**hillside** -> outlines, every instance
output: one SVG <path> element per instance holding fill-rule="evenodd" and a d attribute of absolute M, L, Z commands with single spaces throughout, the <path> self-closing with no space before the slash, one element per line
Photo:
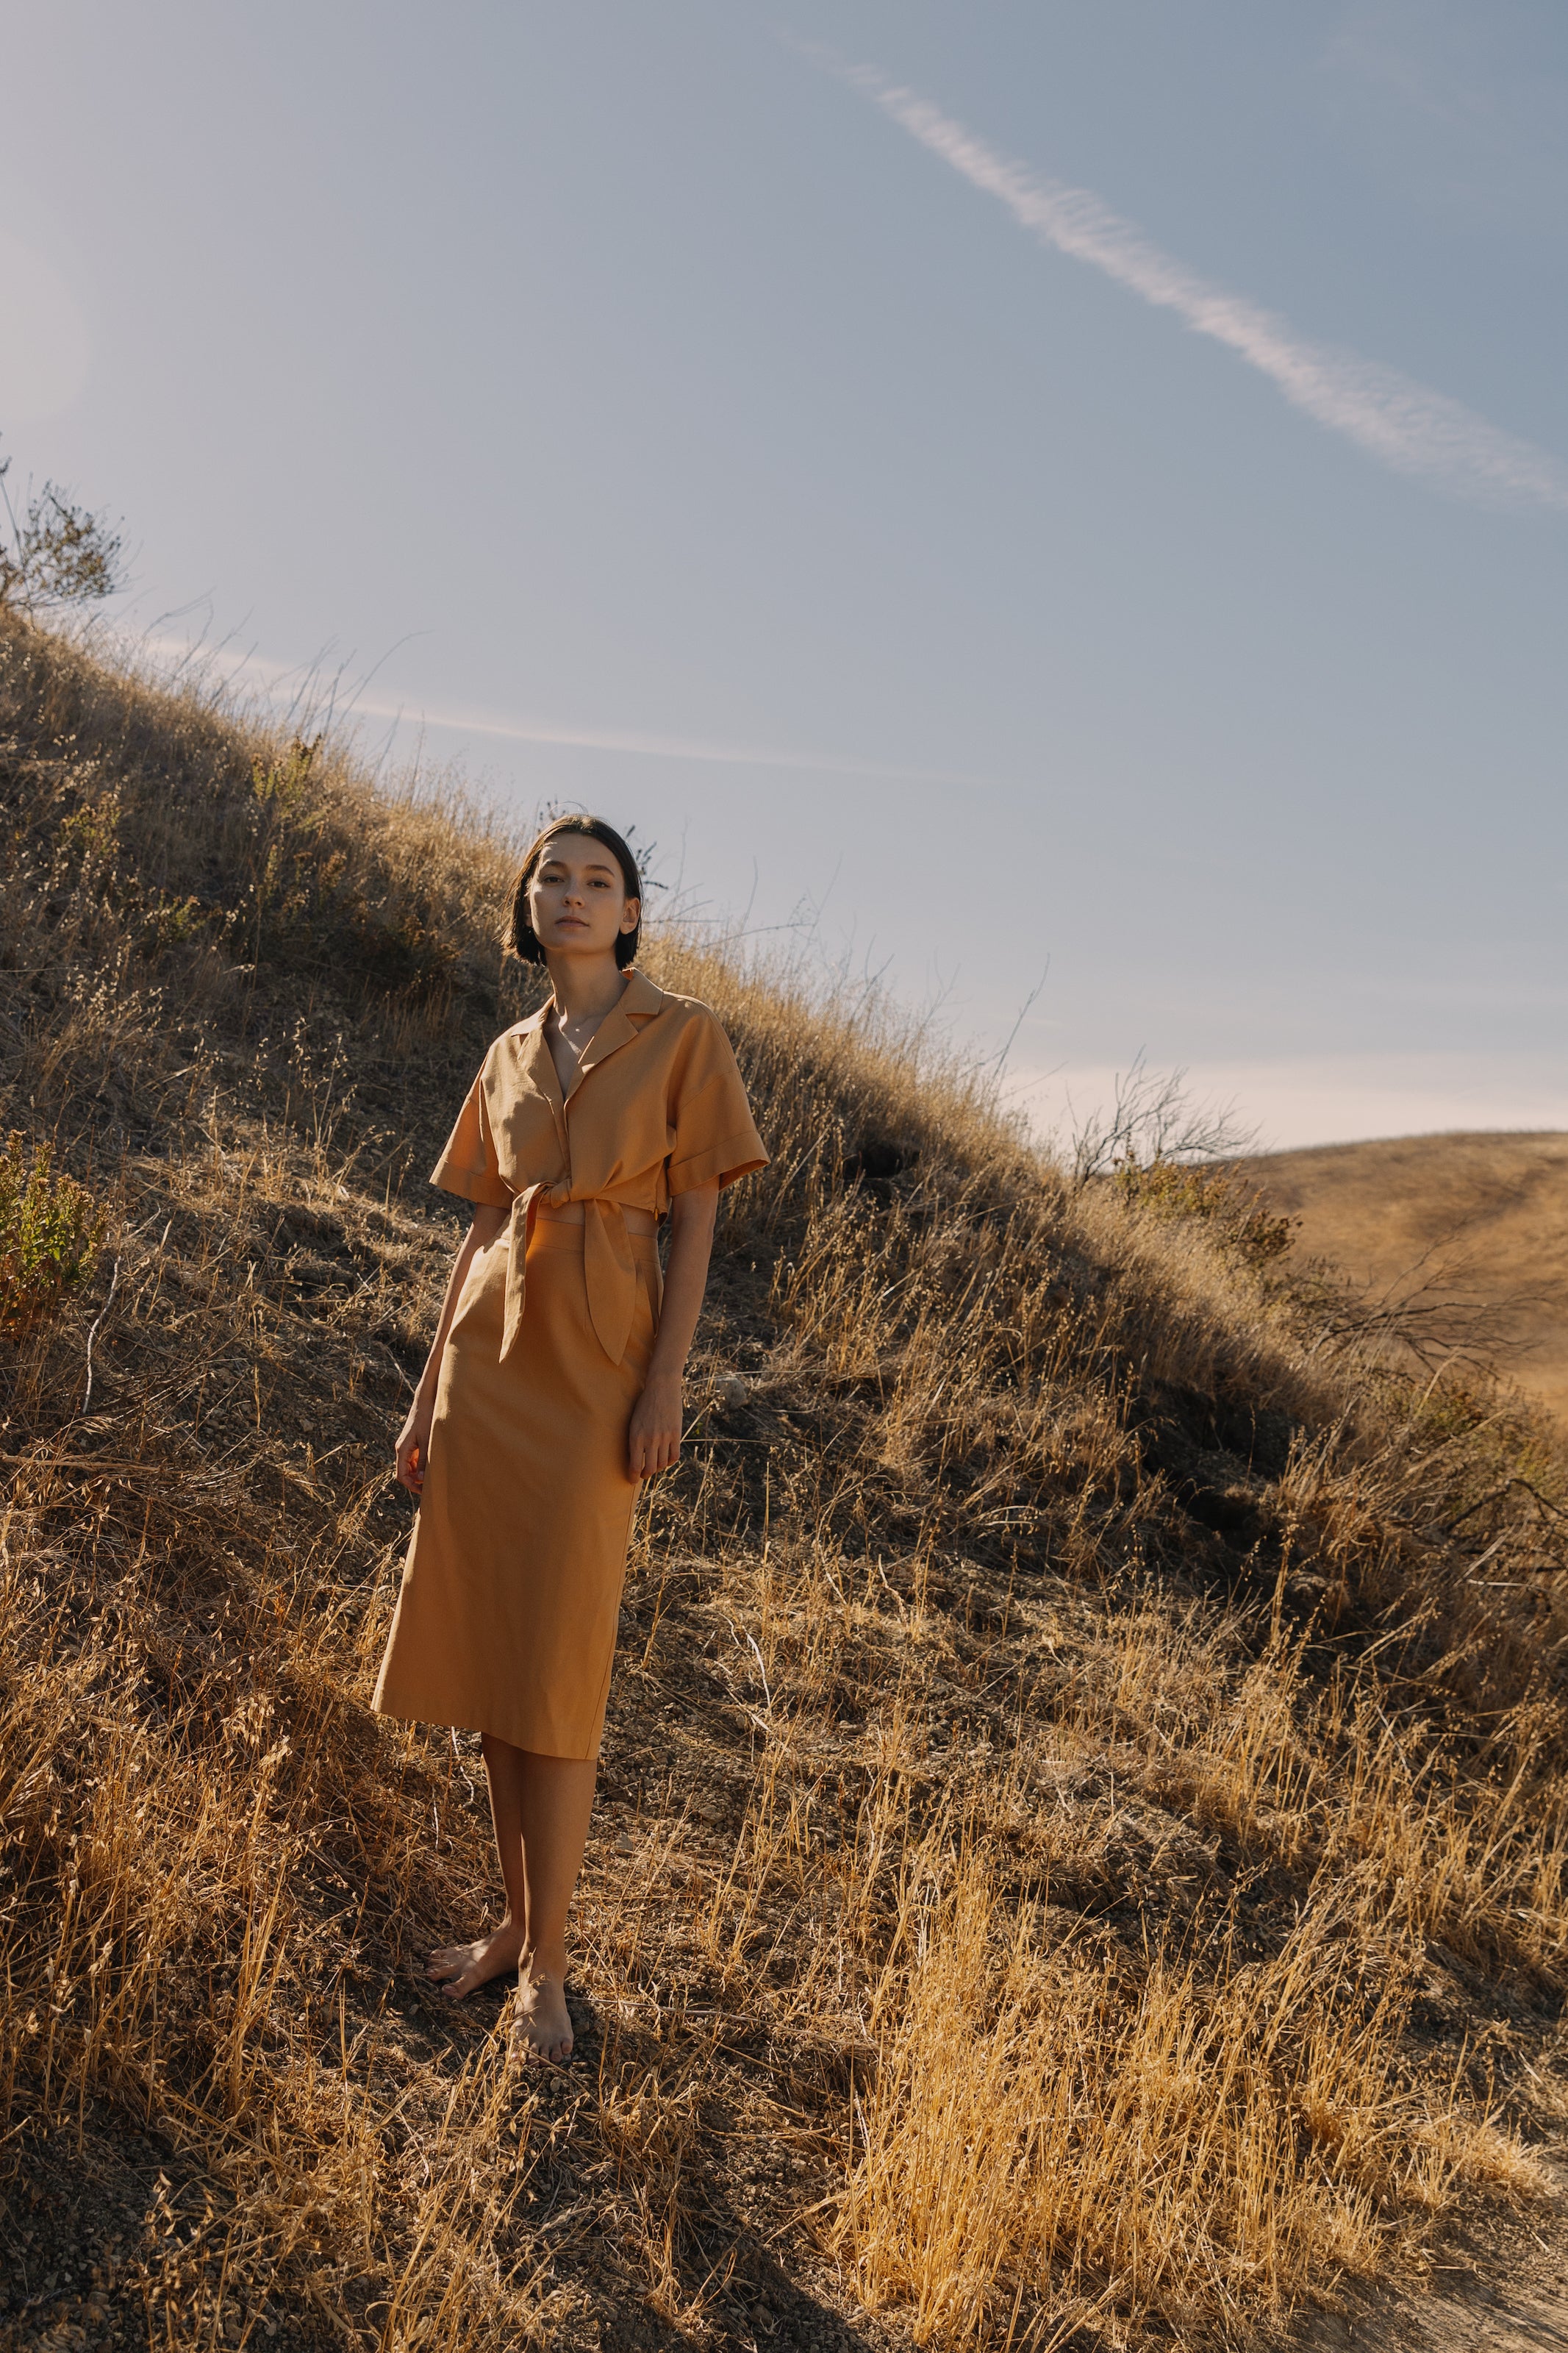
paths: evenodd
<path fill-rule="evenodd" d="M 667 935 L 645 957 L 654 976 L 712 1001 L 734 1038 L 773 1165 L 726 1198 L 682 1463 L 638 1511 L 597 1813 L 576 1915 L 573 2065 L 530 2073 L 512 2052 L 499 1991 L 453 2012 L 422 1979 L 418 1957 L 491 1900 L 478 1745 L 366 1712 L 408 1526 L 389 1453 L 459 1228 L 423 1177 L 486 1041 L 528 1004 L 492 944 L 510 846 L 469 810 L 373 790 L 332 743 L 292 741 L 16 623 L 0 627 L 0 1081 L 14 1136 L 0 1186 L 5 1526 L 0 1621 L 5 2345 L 415 2348 L 1119 2347 L 1272 2342 L 1468 2266 L 1494 2283 L 1556 2262 L 1555 2161 L 1564 2119 L 1565 1465 L 1549 1426 L 1479 1380 L 1409 1378 L 1335 1329 L 1224 1176 L 1078 1191 L 888 1014 Z"/>
<path fill-rule="evenodd" d="M 1247 1166 L 1279 1212 L 1300 1219 L 1298 1250 L 1331 1261 L 1363 1288 L 1368 1302 L 1401 1304 L 1436 1327 L 1436 1339 L 1462 1346 L 1473 1336 L 1531 1395 L 1568 1422 L 1568 1134 L 1458 1133 L 1293 1151 L 1254 1158 Z"/>

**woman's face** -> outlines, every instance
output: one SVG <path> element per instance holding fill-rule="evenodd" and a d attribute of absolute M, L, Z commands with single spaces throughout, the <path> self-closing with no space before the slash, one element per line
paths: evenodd
<path fill-rule="evenodd" d="M 567 832 L 552 838 L 528 887 L 528 913 L 533 933 L 548 954 L 613 955 L 616 937 L 636 928 L 640 913 L 639 901 L 626 896 L 620 865 L 609 848 L 590 836 Z"/>

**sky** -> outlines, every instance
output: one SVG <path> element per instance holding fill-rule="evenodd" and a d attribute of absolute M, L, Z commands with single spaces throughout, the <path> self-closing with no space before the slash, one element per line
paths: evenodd
<path fill-rule="evenodd" d="M 374 758 L 464 772 L 520 824 L 544 802 L 589 806 L 637 833 L 688 919 L 885 986 L 998 1078 L 1043 1133 L 1084 1118 L 1140 1054 L 1274 1146 L 1456 1127 L 1568 1127 L 1564 593 L 1568 570 L 1568 13 L 1552 0 L 457 0 L 438 11 L 406 0 L 58 0 L 6 13 L 7 130 L 0 150 L 0 443 L 16 489 L 50 477 L 124 522 L 132 577 L 112 620 L 166 658 L 199 641 L 272 696 L 327 680 Z"/>

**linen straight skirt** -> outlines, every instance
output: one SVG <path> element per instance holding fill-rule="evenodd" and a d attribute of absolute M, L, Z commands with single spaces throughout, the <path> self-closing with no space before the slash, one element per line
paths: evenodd
<path fill-rule="evenodd" d="M 491 1733 L 533 1753 L 579 1759 L 596 1757 L 602 1734 L 637 1482 L 627 1473 L 628 1419 L 647 1376 L 661 1281 L 655 1236 L 630 1235 L 638 1297 L 625 1359 L 611 1364 L 590 1322 L 584 1268 L 584 1228 L 536 1214 L 527 1247 L 525 1303 L 520 1335 L 509 1361 L 500 1362 L 508 1246 L 506 1231 L 474 1257 L 443 1356 L 423 1493 L 373 1707 L 393 1716 Z"/>

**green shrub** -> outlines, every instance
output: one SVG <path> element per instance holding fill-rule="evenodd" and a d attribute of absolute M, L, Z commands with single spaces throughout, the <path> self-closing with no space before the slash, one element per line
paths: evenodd
<path fill-rule="evenodd" d="M 1119 1165 L 1112 1181 L 1121 1199 L 1163 1216 L 1198 1219 L 1208 1224 L 1225 1247 L 1251 1267 L 1261 1270 L 1285 1255 L 1291 1249 L 1299 1219 L 1271 1213 L 1254 1189 L 1230 1169 L 1157 1156 L 1143 1166 L 1130 1158 Z"/>
<path fill-rule="evenodd" d="M 0 1157 L 0 1332 L 15 1334 L 26 1330 L 50 1311 L 65 1292 L 80 1282 L 90 1271 L 104 1223 L 83 1187 L 53 1168 L 51 1146 L 42 1142 L 28 1155 L 22 1134 L 13 1131 Z"/>
<path fill-rule="evenodd" d="M 121 539 L 104 518 L 79 506 L 52 481 L 29 500 L 18 517 L 3 485 L 12 460 L 0 460 L 0 605 L 35 615 L 94 602 L 116 594 L 124 584 Z"/>

